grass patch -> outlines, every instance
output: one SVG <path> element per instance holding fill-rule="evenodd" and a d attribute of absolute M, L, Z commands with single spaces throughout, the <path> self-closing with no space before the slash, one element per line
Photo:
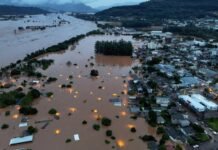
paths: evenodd
<path fill-rule="evenodd" d="M 208 126 L 217 132 L 218 132 L 218 119 L 214 118 L 210 118 L 212 119 L 207 120 Z"/>
<path fill-rule="evenodd" d="M 196 134 L 195 136 L 196 140 L 200 141 L 201 142 L 205 142 L 209 140 L 210 140 L 210 138 L 207 134 L 201 133 L 200 134 Z"/>

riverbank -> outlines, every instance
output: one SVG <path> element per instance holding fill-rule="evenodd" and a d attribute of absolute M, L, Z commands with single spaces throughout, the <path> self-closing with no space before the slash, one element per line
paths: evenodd
<path fill-rule="evenodd" d="M 15 62 L 20 59 L 23 59 L 25 55 L 40 49 L 46 48 L 53 45 L 64 41 L 81 34 L 85 34 L 90 31 L 97 29 L 95 23 L 90 22 L 74 18 L 65 14 L 50 14 L 46 15 L 41 15 L 27 16 L 18 20 L 0 21 L 0 56 L 1 54 L 0 67 L 8 65 L 12 62 Z M 31 30 L 17 31 L 15 35 L 15 30 L 18 30 L 19 27 L 23 27 L 25 28 L 28 26 L 34 26 L 48 26 L 57 25 L 56 27 L 52 28 L 48 28 L 44 30 L 39 30 L 33 31 Z M 58 25 L 58 23 L 63 20 L 68 23 L 65 23 Z"/>

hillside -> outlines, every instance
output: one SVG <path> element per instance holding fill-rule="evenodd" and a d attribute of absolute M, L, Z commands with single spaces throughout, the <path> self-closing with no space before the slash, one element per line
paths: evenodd
<path fill-rule="evenodd" d="M 28 15 L 26 14 L 30 15 L 41 14 L 48 13 L 48 12 L 39 8 L 33 7 L 22 7 L 14 6 L 4 5 L 0 5 L 0 15 Z"/>
<path fill-rule="evenodd" d="M 48 10 L 54 12 L 70 12 L 85 13 L 92 13 L 97 11 L 92 8 L 82 3 L 67 3 L 65 4 L 46 4 L 38 5 L 37 7 L 41 8 L 45 10 Z"/>
<path fill-rule="evenodd" d="M 141 17 L 149 19 L 160 19 L 164 18 L 169 19 L 179 19 L 190 18 L 194 17 L 201 18 L 207 16 L 214 16 L 214 12 L 218 12 L 218 1 L 216 0 L 150 0 L 150 1 L 142 3 L 138 5 L 128 6 L 115 7 L 96 13 L 96 16 L 101 18 L 110 17 L 110 16 L 115 17 Z"/>

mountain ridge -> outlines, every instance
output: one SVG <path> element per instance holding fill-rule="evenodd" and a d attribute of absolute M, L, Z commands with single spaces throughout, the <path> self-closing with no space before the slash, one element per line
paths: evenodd
<path fill-rule="evenodd" d="M 26 7 L 22 6 L 6 5 L 0 5 L 0 15 L 31 15 L 42 14 L 49 13 L 49 12 L 36 7 Z"/>
<path fill-rule="evenodd" d="M 67 3 L 65 4 L 43 4 L 36 6 L 42 9 L 50 9 L 51 11 L 53 10 L 55 12 L 69 12 L 84 13 L 93 13 L 97 11 L 91 7 L 86 5 L 82 3 Z"/>
<path fill-rule="evenodd" d="M 213 12 L 218 12 L 218 1 L 210 0 L 151 0 L 146 2 L 145 2 L 138 4 L 140 5 L 125 6 L 113 7 L 109 9 L 96 13 L 96 16 L 104 18 L 105 17 L 141 17 L 149 19 L 155 19 L 153 18 L 162 19 L 174 19 L 179 18 L 179 19 L 195 17 L 204 17 L 210 15 L 214 15 Z"/>

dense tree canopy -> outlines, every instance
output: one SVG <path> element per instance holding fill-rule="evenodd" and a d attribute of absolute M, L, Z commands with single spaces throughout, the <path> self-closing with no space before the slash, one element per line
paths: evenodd
<path fill-rule="evenodd" d="M 123 40 L 119 40 L 121 41 L 97 41 L 95 45 L 96 53 L 98 53 L 106 55 L 110 55 L 125 56 L 132 56 L 133 48 L 132 44 L 131 42 L 127 42 Z"/>
<path fill-rule="evenodd" d="M 102 19 L 110 18 L 111 16 L 116 17 L 121 17 L 125 19 L 125 17 L 131 18 L 132 17 L 137 18 L 156 19 L 179 19 L 196 18 L 200 18 L 208 16 L 214 16 L 215 13 L 218 9 L 218 1 L 212 0 L 150 0 L 150 1 L 139 4 L 140 5 L 126 6 L 114 7 L 97 13 L 96 16 Z"/>

